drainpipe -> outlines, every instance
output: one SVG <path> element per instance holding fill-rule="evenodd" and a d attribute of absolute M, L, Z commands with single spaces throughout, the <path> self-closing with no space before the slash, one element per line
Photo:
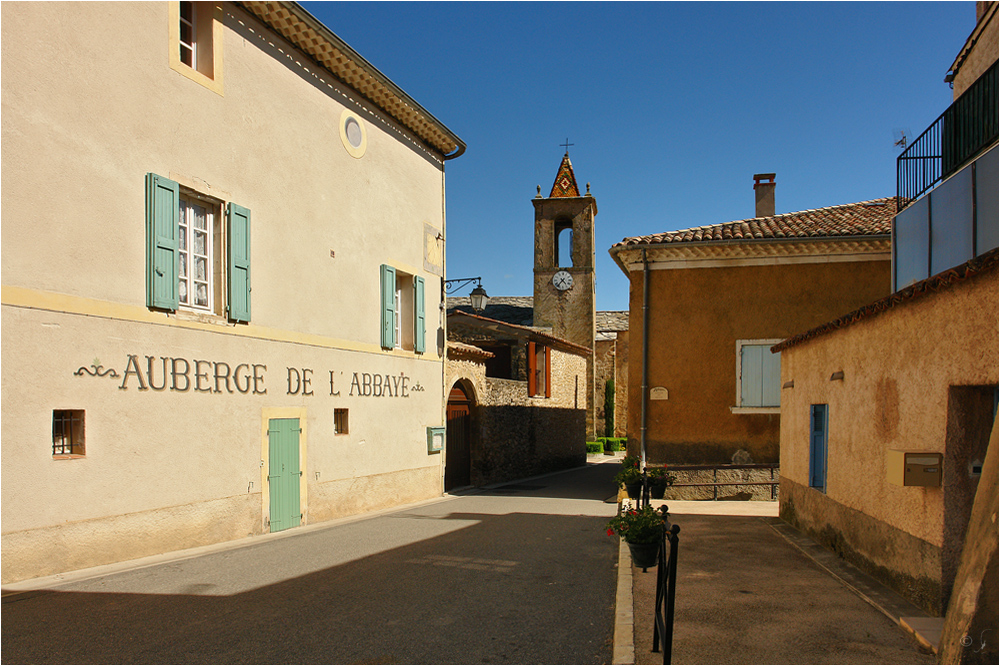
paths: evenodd
<path fill-rule="evenodd" d="M 642 340 L 642 368 L 641 391 L 640 440 L 641 462 L 641 468 L 645 470 L 646 462 L 647 405 L 648 401 L 648 357 L 649 335 L 649 269 L 646 248 L 642 248 L 643 272 L 643 302 L 642 309 L 643 317 Z"/>

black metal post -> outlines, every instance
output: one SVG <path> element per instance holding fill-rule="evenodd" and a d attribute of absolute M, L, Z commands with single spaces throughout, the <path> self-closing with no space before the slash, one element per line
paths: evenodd
<path fill-rule="evenodd" d="M 665 518 L 661 547 L 658 555 L 656 601 L 654 623 L 653 652 L 659 652 L 661 639 L 663 644 L 663 664 L 670 664 L 672 657 L 672 645 L 676 584 L 676 573 L 680 527 L 675 524 L 669 526 L 667 508 L 664 504 L 660 509 Z M 669 542 L 669 555 L 666 551 Z"/>

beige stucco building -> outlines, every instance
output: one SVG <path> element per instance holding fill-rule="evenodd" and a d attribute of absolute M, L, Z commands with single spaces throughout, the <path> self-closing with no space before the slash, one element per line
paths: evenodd
<path fill-rule="evenodd" d="M 782 355 L 782 391 L 780 516 L 936 616 L 945 616 L 939 651 L 939 663 L 996 663 L 997 643 L 990 638 L 997 628 L 997 474 L 998 290 L 997 3 L 977 2 L 976 24 L 945 79 L 954 84 L 954 103 L 898 159 L 900 208 L 893 220 L 893 293 L 844 316 L 797 334 L 773 348 Z"/>
<path fill-rule="evenodd" d="M 465 151 L 460 139 L 295 2 L 209 3 L 4 3 L 2 7 L 2 340 L 2 550 L 4 583 L 273 531 L 440 495 L 443 488 L 444 372 L 442 289 L 445 227 L 445 161 Z"/>

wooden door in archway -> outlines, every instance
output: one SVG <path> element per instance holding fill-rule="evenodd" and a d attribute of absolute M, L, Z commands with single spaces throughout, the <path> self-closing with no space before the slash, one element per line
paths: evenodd
<path fill-rule="evenodd" d="M 447 405 L 447 429 L 445 471 L 445 491 L 471 484 L 471 401 L 459 384 L 452 388 Z"/>

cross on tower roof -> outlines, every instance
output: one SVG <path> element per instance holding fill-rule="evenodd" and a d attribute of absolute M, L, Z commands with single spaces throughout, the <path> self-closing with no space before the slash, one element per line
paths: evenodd
<path fill-rule="evenodd" d="M 568 147 L 571 146 L 576 145 L 568 142 L 568 136 L 564 144 L 559 144 L 565 148 L 566 155 L 568 155 Z"/>

